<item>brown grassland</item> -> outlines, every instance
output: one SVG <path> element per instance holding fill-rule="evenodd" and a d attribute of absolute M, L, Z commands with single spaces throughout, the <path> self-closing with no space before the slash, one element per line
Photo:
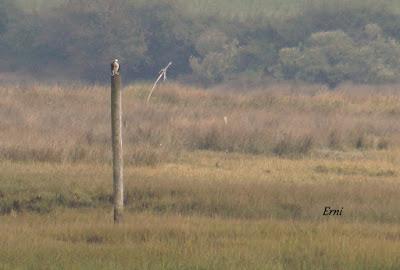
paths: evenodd
<path fill-rule="evenodd" d="M 31 83 L 24 85 L 0 87 L 0 269 L 400 269 L 400 121 L 400 86 L 364 86 L 344 85 L 334 92 L 319 86 L 299 85 L 273 85 L 246 93 L 217 88 L 208 90 L 172 83 L 157 89 L 149 105 L 144 104 L 150 85 L 140 84 L 125 86 L 123 94 L 124 121 L 126 208 L 124 224 L 113 226 L 111 205 L 112 183 L 110 136 L 109 88 L 101 86 L 69 85 L 46 85 Z M 325 205 L 344 209 L 342 216 L 322 216 Z"/>

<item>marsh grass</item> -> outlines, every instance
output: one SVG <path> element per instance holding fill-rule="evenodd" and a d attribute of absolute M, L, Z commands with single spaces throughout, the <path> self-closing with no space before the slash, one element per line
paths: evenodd
<path fill-rule="evenodd" d="M 67 211 L 44 217 L 23 215 L 16 218 L 6 217 L 0 225 L 0 238 L 3 243 L 0 247 L 0 268 L 5 269 L 27 268 L 66 269 L 223 269 L 382 269 L 396 269 L 400 263 L 398 257 L 400 231 L 396 225 L 374 225 L 358 223 L 349 224 L 334 220 L 317 223 L 309 222 L 286 222 L 267 219 L 255 221 L 232 220 L 216 218 L 210 219 L 196 216 L 188 217 L 174 215 L 126 214 L 125 224 L 117 227 L 104 217 L 111 214 L 107 211 L 85 211 L 78 213 L 74 211 Z"/>
<path fill-rule="evenodd" d="M 185 154 L 173 162 L 151 166 L 138 166 L 127 165 L 125 172 L 125 202 L 127 211 L 134 213 L 143 212 L 158 214 L 173 214 L 246 219 L 258 219 L 271 218 L 287 220 L 324 220 L 322 213 L 325 206 L 345 207 L 345 214 L 340 220 L 352 221 L 400 223 L 400 213 L 396 206 L 400 203 L 400 188 L 397 183 L 399 171 L 389 156 L 378 162 L 378 151 L 370 159 L 336 161 L 332 158 L 290 159 L 245 156 L 234 154 L 218 154 L 210 152 L 196 152 Z M 50 213 L 58 209 L 71 208 L 81 209 L 92 208 L 111 208 L 111 169 L 110 165 L 94 164 L 32 164 L 7 162 L 1 164 L 0 187 L 0 214 L 23 213 Z"/>
<path fill-rule="evenodd" d="M 374 88 L 344 85 L 336 93 L 317 86 L 303 86 L 277 85 L 247 93 L 240 93 L 221 90 L 208 91 L 177 84 L 162 85 L 148 107 L 145 103 L 148 84 L 127 86 L 124 91 L 125 192 L 126 222 L 118 227 L 112 226 L 112 173 L 110 161 L 109 88 L 97 86 L 53 86 L 34 84 L 26 86 L 0 87 L 0 262 L 0 269 L 394 269 L 399 268 L 400 209 L 398 116 L 400 112 L 400 98 L 396 86 Z M 322 214 L 326 206 L 344 209 L 342 217 L 327 217 Z M 225 125 L 224 115 L 230 119 Z"/>
<path fill-rule="evenodd" d="M 0 227 L 0 269 L 236 269 L 397 269 L 400 265 L 398 256 L 400 237 L 398 167 L 392 157 L 399 153 L 368 152 L 362 159 L 349 155 L 341 161 L 331 158 L 291 159 L 235 154 L 227 154 L 201 151 L 184 155 L 177 162 L 148 167 L 127 166 L 125 171 L 126 201 L 125 223 L 116 227 L 112 223 L 111 188 L 111 167 L 103 164 L 83 163 L 70 164 L 13 162 L 8 161 L 0 163 Z M 340 217 L 323 217 L 324 206 L 344 207 L 344 215 Z"/>
<path fill-rule="evenodd" d="M 397 147 L 399 142 L 397 134 L 400 130 L 398 122 L 400 98 L 396 91 L 381 87 L 371 96 L 370 92 L 371 88 L 345 85 L 336 92 L 332 92 L 317 86 L 302 86 L 295 90 L 286 85 L 278 85 L 248 93 L 240 93 L 216 90 L 212 92 L 179 84 L 170 84 L 162 86 L 148 107 L 144 101 L 149 86 L 139 84 L 126 87 L 124 91 L 124 136 L 126 161 L 131 164 L 146 164 L 151 166 L 164 162 L 172 161 L 181 153 L 187 151 L 205 150 L 296 157 L 306 156 L 315 151 L 326 149 L 345 151 L 376 149 L 383 150 Z M 70 162 L 84 161 L 106 163 L 110 160 L 109 141 L 109 91 L 108 87 L 92 86 L 56 86 L 34 84 L 26 86 L 3 86 L 0 90 L 2 97 L 0 104 L 0 159 L 17 161 Z M 224 116 L 229 117 L 229 124 L 224 124 Z"/>

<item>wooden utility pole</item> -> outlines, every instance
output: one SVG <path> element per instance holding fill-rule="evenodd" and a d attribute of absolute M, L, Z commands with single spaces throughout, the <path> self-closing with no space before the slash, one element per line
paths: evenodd
<path fill-rule="evenodd" d="M 123 158 L 122 135 L 122 115 L 121 92 L 121 76 L 118 69 L 118 72 L 113 74 L 111 77 L 111 117 L 112 139 L 113 165 L 113 190 L 114 212 L 114 223 L 121 223 L 123 220 L 124 197 L 123 186 Z"/>

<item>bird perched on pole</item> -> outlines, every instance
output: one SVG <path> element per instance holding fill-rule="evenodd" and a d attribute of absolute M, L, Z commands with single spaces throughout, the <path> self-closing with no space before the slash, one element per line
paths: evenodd
<path fill-rule="evenodd" d="M 172 65 L 172 62 L 169 62 L 167 66 L 164 68 L 160 70 L 159 75 L 154 84 L 148 96 L 146 103 L 149 103 L 149 101 L 151 97 L 153 92 L 161 78 L 163 78 L 163 81 L 166 81 L 167 77 L 167 72 L 168 68 Z"/>
<path fill-rule="evenodd" d="M 111 70 L 112 76 L 119 75 L 120 67 L 118 60 L 119 59 L 114 59 L 112 63 L 111 64 Z"/>

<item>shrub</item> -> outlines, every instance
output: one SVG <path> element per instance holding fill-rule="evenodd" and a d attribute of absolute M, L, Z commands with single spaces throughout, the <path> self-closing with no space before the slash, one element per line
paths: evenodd
<path fill-rule="evenodd" d="M 132 164 L 142 166 L 154 166 L 159 164 L 159 163 L 167 161 L 168 157 L 168 153 L 163 149 L 159 147 L 157 148 L 153 146 L 146 144 L 140 144 L 129 148 L 127 154 L 126 163 L 128 164 Z"/>
<path fill-rule="evenodd" d="M 334 149 L 340 149 L 342 145 L 342 140 L 341 135 L 338 131 L 334 130 L 335 131 L 331 131 L 328 136 L 328 142 L 327 144 L 329 148 Z"/>
<path fill-rule="evenodd" d="M 296 138 L 289 134 L 286 134 L 279 138 L 276 144 L 273 149 L 273 153 L 279 156 L 293 156 L 304 155 L 308 153 L 312 148 L 314 140 L 312 136 L 308 135 Z"/>
<path fill-rule="evenodd" d="M 379 150 L 384 150 L 388 149 L 390 144 L 389 140 L 388 140 L 384 138 L 379 138 L 377 142 L 376 148 Z"/>

